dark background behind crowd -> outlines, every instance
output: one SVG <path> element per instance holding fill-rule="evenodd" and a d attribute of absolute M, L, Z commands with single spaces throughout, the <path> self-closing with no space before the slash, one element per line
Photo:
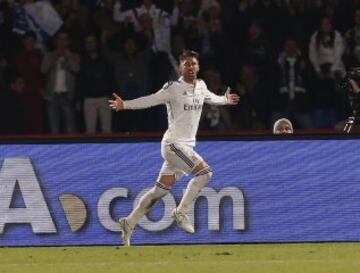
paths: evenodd
<path fill-rule="evenodd" d="M 0 134 L 82 133 L 144 131 L 152 132 L 164 130 L 167 125 L 165 107 L 161 106 L 150 109 L 131 112 L 111 113 L 106 102 L 115 90 L 123 99 L 131 99 L 156 92 L 166 81 L 178 79 L 178 58 L 184 49 L 191 49 L 200 52 L 200 77 L 205 80 L 209 90 L 222 95 L 229 86 L 242 97 L 239 105 L 231 108 L 225 107 L 221 108 L 205 105 L 200 130 L 236 130 L 240 131 L 259 130 L 269 130 L 277 118 L 286 117 L 293 122 L 295 129 L 318 129 L 341 128 L 350 113 L 347 95 L 336 88 L 336 83 L 349 67 L 360 66 L 360 0 L 354 0 L 141 0 L 137 1 L 111 0 L 64 0 L 44 1 L 21 0 L 17 1 L 0 1 Z"/>

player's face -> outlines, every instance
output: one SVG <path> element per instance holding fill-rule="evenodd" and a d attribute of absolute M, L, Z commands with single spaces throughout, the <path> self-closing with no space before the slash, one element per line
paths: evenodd
<path fill-rule="evenodd" d="M 278 135 L 287 134 L 292 134 L 293 132 L 290 125 L 286 122 L 280 122 L 276 128 L 274 134 Z"/>
<path fill-rule="evenodd" d="M 180 72 L 186 82 L 191 82 L 196 79 L 198 71 L 199 71 L 199 65 L 198 60 L 194 57 L 188 57 L 180 63 Z"/>

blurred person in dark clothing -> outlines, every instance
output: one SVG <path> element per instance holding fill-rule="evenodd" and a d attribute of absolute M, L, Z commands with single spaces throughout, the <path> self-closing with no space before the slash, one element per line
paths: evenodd
<path fill-rule="evenodd" d="M 196 23 L 191 34 L 187 36 L 187 43 L 189 46 L 191 48 L 198 52 L 199 52 L 202 65 L 203 66 L 204 66 L 208 65 L 211 60 L 213 59 L 214 55 L 213 45 L 212 45 L 209 25 L 209 21 L 205 20 L 205 18 L 201 17 L 200 17 L 196 19 Z"/>
<path fill-rule="evenodd" d="M 253 13 L 254 1 L 244 0 L 240 0 L 235 2 L 230 2 L 233 4 L 228 4 L 227 8 L 225 11 L 227 16 L 223 16 L 222 21 L 224 24 L 224 29 L 230 32 L 230 35 L 235 43 L 238 45 L 242 43 L 247 37 L 247 31 L 249 27 L 253 20 Z"/>
<path fill-rule="evenodd" d="M 306 13 L 307 9 L 306 1 L 304 0 L 290 0 L 285 2 L 285 12 L 286 16 L 285 21 L 288 25 L 288 30 L 289 28 L 287 35 L 292 35 L 296 40 L 301 41 L 307 41 L 310 34 L 307 33 L 306 24 L 307 19 L 307 15 Z"/>
<path fill-rule="evenodd" d="M 25 116 L 32 114 L 25 112 L 25 105 L 26 101 L 24 101 L 23 96 L 25 85 L 24 79 L 19 75 L 14 74 L 10 74 L 8 77 L 8 87 L 2 92 L 0 92 L 0 134 L 21 134 L 25 133 Z"/>
<path fill-rule="evenodd" d="M 234 54 L 236 54 L 236 46 L 232 43 L 229 42 L 229 37 L 223 29 L 221 18 L 221 10 L 220 5 L 213 3 L 210 6 L 209 8 L 204 10 L 201 16 L 197 18 L 196 24 L 192 32 L 187 35 L 186 45 L 200 53 L 200 60 L 204 68 L 217 66 L 218 67 L 226 82 L 234 82 L 234 75 L 229 67 L 233 67 L 235 64 Z"/>
<path fill-rule="evenodd" d="M 93 25 L 97 32 L 101 33 L 104 31 L 118 27 L 116 23 L 113 20 L 114 4 L 115 0 L 102 0 L 97 2 L 99 3 L 96 8 L 96 9 L 90 17 L 90 21 Z"/>
<path fill-rule="evenodd" d="M 261 1 L 256 1 L 253 8 L 252 12 L 255 20 L 261 20 L 262 26 L 264 30 L 268 35 L 267 39 L 270 39 L 273 47 L 276 48 L 280 46 L 282 37 L 289 33 L 289 25 L 286 20 L 287 19 L 286 12 L 286 8 L 283 1 L 275 0 L 263 0 Z"/>
<path fill-rule="evenodd" d="M 239 49 L 240 54 L 240 58 L 239 62 L 250 64 L 255 67 L 259 74 L 263 76 L 269 68 L 271 61 L 273 57 L 272 54 L 272 50 L 270 41 L 267 36 L 261 23 L 257 21 L 253 21 L 248 29 L 248 34 L 247 38 L 244 43 Z"/>
<path fill-rule="evenodd" d="M 271 123 L 273 123 L 281 117 L 288 117 L 295 121 L 297 127 L 304 129 L 308 129 L 312 128 L 312 110 L 311 99 L 307 85 L 308 76 L 306 68 L 306 61 L 302 53 L 296 40 L 289 38 L 284 43 L 284 47 L 279 56 L 277 69 L 275 74 L 278 82 L 274 88 L 274 93 L 271 97 L 271 106 L 272 110 L 271 117 Z"/>
<path fill-rule="evenodd" d="M 46 85 L 44 94 L 44 98 L 46 101 L 49 127 L 51 133 L 58 134 L 62 132 L 71 133 L 75 133 L 77 130 L 74 101 L 76 93 L 75 87 L 77 74 L 80 68 L 80 60 L 79 55 L 69 50 L 70 42 L 70 38 L 68 32 L 61 30 L 54 36 L 55 50 L 46 54 L 43 59 L 41 66 L 41 70 L 46 76 Z"/>
<path fill-rule="evenodd" d="M 327 17 L 322 17 L 319 28 L 311 37 L 309 48 L 309 58 L 315 73 L 314 83 L 312 87 L 313 89 L 315 108 L 315 128 L 333 128 L 339 118 L 337 110 L 337 96 L 335 90 L 335 77 L 342 74 L 345 71 L 342 59 L 344 51 L 344 41 L 340 33 L 333 27 L 331 19 Z"/>
<path fill-rule="evenodd" d="M 215 26 L 214 22 L 220 20 L 222 11 L 220 6 L 217 1 L 213 1 L 213 2 L 206 5 L 210 5 L 205 9 L 206 6 L 204 6 L 204 9 L 200 10 L 200 14 L 197 19 L 195 30 L 195 36 L 193 37 L 195 45 L 196 45 L 195 49 L 196 49 L 204 56 L 203 59 L 210 58 L 214 55 L 212 42 L 211 41 L 211 31 Z M 221 20 L 219 28 L 221 29 Z M 202 2 L 203 4 L 206 2 Z"/>
<path fill-rule="evenodd" d="M 240 69 L 236 85 L 236 89 L 238 94 L 241 98 L 238 106 L 233 108 L 231 112 L 234 125 L 236 129 L 243 129 L 247 130 L 254 129 L 265 129 L 266 127 L 268 116 L 268 111 L 267 106 L 268 98 L 267 93 L 263 85 L 259 75 L 256 70 L 252 65 L 245 64 Z"/>
<path fill-rule="evenodd" d="M 132 34 L 126 35 L 123 40 L 118 42 L 121 46 L 120 51 L 115 51 L 109 46 L 108 41 L 109 33 L 104 32 L 102 38 L 102 43 L 104 55 L 109 63 L 113 65 L 115 81 L 117 90 L 122 90 L 121 96 L 127 99 L 132 99 L 144 95 L 146 91 L 150 89 L 149 65 L 152 55 L 153 54 L 149 40 L 145 38 L 146 47 L 142 49 L 139 43 L 141 39 L 140 35 Z"/>
<path fill-rule="evenodd" d="M 31 133 L 44 133 L 44 117 L 42 93 L 44 88 L 44 80 L 41 71 L 42 54 L 40 50 L 36 48 L 36 34 L 30 30 L 22 36 L 22 48 L 11 56 L 10 63 L 12 69 L 18 74 L 22 76 L 26 84 L 23 91 L 23 97 L 26 102 L 25 106 L 26 118 L 26 123 L 27 131 Z"/>
<path fill-rule="evenodd" d="M 192 28 L 195 24 L 200 12 L 201 5 L 201 1 L 197 0 L 185 0 L 181 1 L 176 1 L 178 2 L 179 14 L 179 20 L 176 26 L 176 30 L 181 32 L 186 31 L 187 31 Z"/>
<path fill-rule="evenodd" d="M 233 68 L 238 65 L 236 56 L 237 55 L 236 50 L 237 49 L 236 44 L 231 42 L 231 38 L 228 32 L 223 28 L 222 19 L 218 18 L 211 21 L 209 26 L 210 34 L 210 40 L 213 52 L 213 60 L 210 65 L 218 67 L 220 73 L 224 82 L 234 83 L 236 78 L 236 74 Z"/>
<path fill-rule="evenodd" d="M 360 8 L 359 8 L 355 10 L 354 15 L 354 19 L 355 23 L 354 25 L 351 29 L 347 30 L 344 36 L 346 46 L 345 50 L 344 59 L 345 63 L 348 68 L 358 66 L 360 66 Z"/>
<path fill-rule="evenodd" d="M 89 13 L 87 8 L 84 4 L 82 0 L 59 0 L 55 8 L 58 12 L 64 23 L 64 27 L 68 30 L 69 34 L 72 38 L 72 48 L 78 50 L 81 48 L 81 41 L 82 33 L 88 28 L 89 22 Z"/>
<path fill-rule="evenodd" d="M 101 132 L 111 132 L 111 110 L 108 108 L 107 101 L 112 92 L 113 82 L 112 72 L 109 66 L 99 49 L 99 45 L 97 36 L 91 33 L 84 36 L 84 47 L 85 51 L 81 57 L 81 68 L 79 76 L 79 92 L 84 101 L 84 117 L 87 133 L 95 133 L 96 129 L 97 121 L 99 121 Z"/>
<path fill-rule="evenodd" d="M 116 90 L 121 90 L 120 96 L 126 99 L 133 99 L 140 96 L 146 95 L 151 86 L 151 80 L 149 68 L 153 53 L 150 40 L 143 37 L 139 38 L 139 34 L 128 34 L 122 41 L 117 41 L 121 46 L 120 52 L 111 49 L 108 43 L 108 38 L 111 34 L 105 31 L 102 36 L 102 45 L 105 58 L 113 66 L 113 74 L 115 81 L 115 86 Z M 148 126 L 151 126 L 147 121 L 139 117 L 144 115 L 140 111 L 130 114 L 125 112 L 115 117 L 115 130 L 122 131 L 140 131 L 149 130 Z M 141 38 L 145 40 L 145 48 L 141 48 L 139 42 L 138 42 Z"/>
<path fill-rule="evenodd" d="M 228 108 L 224 107 L 218 107 L 213 105 L 209 105 L 205 104 L 203 107 L 203 110 L 200 123 L 200 128 L 203 130 L 228 130 L 232 128 L 231 116 Z M 220 72 L 215 68 L 207 68 L 203 74 L 203 78 L 206 84 L 208 89 L 215 94 L 220 96 L 226 91 L 227 87 L 223 84 Z"/>
<path fill-rule="evenodd" d="M 352 0 L 348 1 L 338 0 L 316 0 L 314 1 L 308 1 L 310 6 L 310 10 L 308 18 L 314 24 L 312 29 L 316 28 L 317 23 L 318 25 L 319 18 L 328 17 L 332 20 L 333 24 L 339 32 L 343 33 L 352 26 L 352 17 L 349 15 L 352 13 L 356 6 Z"/>

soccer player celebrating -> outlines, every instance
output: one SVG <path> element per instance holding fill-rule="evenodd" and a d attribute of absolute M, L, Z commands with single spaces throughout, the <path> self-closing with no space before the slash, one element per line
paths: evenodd
<path fill-rule="evenodd" d="M 153 205 L 168 193 L 171 189 L 174 183 L 184 175 L 193 174 L 194 176 L 188 184 L 185 192 L 179 205 L 172 211 L 172 217 L 176 221 L 177 225 L 189 233 L 194 233 L 194 228 L 187 215 L 188 210 L 190 205 L 204 186 L 208 183 L 212 176 L 212 171 L 209 165 L 204 161 L 200 155 L 193 150 L 197 131 L 202 110 L 203 103 L 218 105 L 236 105 L 239 100 L 239 96 L 235 94 L 231 94 L 229 88 L 226 92 L 224 96 L 217 96 L 209 91 L 204 81 L 196 78 L 199 71 L 199 57 L 197 52 L 186 50 L 180 57 L 179 69 L 181 76 L 177 81 L 166 83 L 157 93 L 132 100 L 123 100 L 117 95 L 113 93 L 114 99 L 109 100 L 109 104 L 110 108 L 117 111 L 127 109 L 142 109 L 151 107 L 156 105 L 165 104 L 167 108 L 168 122 L 168 128 L 162 139 L 161 152 L 164 162 L 162 166 L 156 183 L 153 188 L 144 194 L 135 208 L 127 217 L 119 219 L 122 241 L 125 246 L 129 246 L 131 236 L 135 226 L 144 215 L 149 212 Z"/>

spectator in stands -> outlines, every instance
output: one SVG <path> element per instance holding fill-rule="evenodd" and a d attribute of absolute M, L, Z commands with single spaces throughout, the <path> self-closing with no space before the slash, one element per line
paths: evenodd
<path fill-rule="evenodd" d="M 121 7 L 124 4 L 120 1 L 116 1 L 114 9 L 114 21 L 122 23 L 126 26 L 136 32 L 140 32 L 144 31 L 149 27 L 146 25 L 151 24 L 152 35 L 153 35 L 152 44 L 154 52 L 170 52 L 170 47 L 171 25 L 173 21 L 175 25 L 177 20 L 172 19 L 170 15 L 166 11 L 162 10 L 155 5 L 152 0 L 142 0 L 142 6 L 135 8 L 131 8 L 122 12 Z M 176 17 L 176 14 L 173 15 Z"/>
<path fill-rule="evenodd" d="M 11 68 L 17 74 L 22 76 L 26 84 L 25 84 L 22 96 L 26 102 L 25 105 L 25 112 L 28 113 L 25 117 L 26 127 L 26 131 L 33 134 L 44 133 L 44 118 L 42 93 L 44 88 L 44 81 L 41 72 L 42 53 L 39 49 L 35 48 L 37 38 L 35 32 L 29 31 L 22 36 L 22 48 L 13 54 L 10 61 Z"/>
<path fill-rule="evenodd" d="M 300 41 L 307 42 L 308 38 L 306 26 L 307 15 L 306 12 L 306 1 L 304 0 L 288 0 L 290 1 L 285 1 L 285 10 L 287 18 L 285 18 L 286 21 L 288 25 L 289 31 L 286 36 L 291 35 L 297 40 Z"/>
<path fill-rule="evenodd" d="M 276 135 L 280 135 L 293 134 L 294 132 L 292 124 L 289 120 L 285 118 L 281 118 L 276 121 L 273 126 L 273 134 Z"/>
<path fill-rule="evenodd" d="M 120 52 L 115 51 L 109 46 L 108 41 L 109 33 L 104 32 L 102 36 L 102 45 L 105 56 L 109 62 L 114 68 L 114 76 L 116 83 L 116 88 L 124 92 L 120 95 L 128 100 L 143 95 L 150 88 L 149 65 L 153 53 L 149 41 L 145 38 L 135 34 L 130 34 L 126 36 L 124 40 L 119 42 L 121 44 L 121 48 Z M 145 40 L 145 48 L 142 48 L 139 44 L 141 40 Z"/>
<path fill-rule="evenodd" d="M 355 25 L 345 33 L 345 41 L 346 46 L 344 58 L 345 59 L 345 63 L 348 68 L 356 66 L 360 66 L 360 8 L 359 8 L 355 10 L 354 15 Z"/>
<path fill-rule="evenodd" d="M 221 15 L 221 9 L 219 4 L 215 1 L 208 8 L 200 11 L 202 15 L 198 17 L 195 26 L 187 37 L 187 43 L 189 47 L 194 49 L 200 53 L 200 59 L 203 68 L 210 67 L 219 67 L 222 74 L 225 75 L 227 71 L 226 66 L 234 59 L 234 55 L 230 60 L 229 53 L 234 51 L 229 48 L 233 46 L 227 42 L 222 28 Z"/>
<path fill-rule="evenodd" d="M 188 43 L 188 36 L 191 36 L 192 32 L 195 30 L 196 26 L 197 18 L 198 20 L 201 5 L 200 1 L 184 0 L 179 4 L 179 19 L 177 24 L 175 28 L 176 32 L 181 33 L 183 33 L 184 36 L 187 43 Z"/>
<path fill-rule="evenodd" d="M 296 40 L 289 38 L 284 43 L 284 50 L 279 54 L 277 70 L 276 69 L 275 78 L 278 79 L 278 83 L 274 87 L 274 93 L 271 97 L 271 105 L 272 109 L 271 120 L 272 123 L 281 117 L 287 117 L 292 119 L 296 122 L 296 126 L 303 129 L 308 129 L 312 128 L 312 115 L 311 98 L 307 87 L 308 73 L 306 67 L 306 61 L 304 58 Z"/>
<path fill-rule="evenodd" d="M 117 52 L 109 48 L 108 41 L 109 33 L 104 32 L 102 36 L 102 44 L 105 56 L 108 62 L 113 66 L 116 90 L 121 91 L 120 96 L 127 99 L 133 99 L 146 94 L 150 89 L 151 84 L 150 80 L 149 67 L 153 54 L 151 47 L 151 43 L 147 40 L 147 43 L 144 49 L 141 48 L 138 41 L 140 38 L 134 34 L 128 35 L 122 43 L 122 47 L 121 52 Z M 125 112 L 116 116 L 116 129 L 122 131 L 132 131 L 143 130 L 147 125 L 145 120 L 138 117 L 142 116 L 141 112 L 133 113 L 129 114 Z M 133 122 L 138 119 L 141 122 Z"/>
<path fill-rule="evenodd" d="M 112 72 L 109 66 L 99 49 L 99 44 L 97 36 L 92 33 L 85 35 L 84 42 L 84 52 L 81 58 L 81 68 L 79 76 L 79 91 L 84 101 L 84 117 L 87 133 L 95 133 L 97 128 L 97 122 L 99 122 L 101 132 L 111 132 L 111 111 L 107 105 L 107 101 L 112 92 L 113 86 L 113 81 Z"/>
<path fill-rule="evenodd" d="M 25 85 L 24 79 L 19 75 L 13 73 L 8 75 L 7 80 L 7 86 L 6 90 L 0 93 L 0 134 L 23 134 L 25 131 L 25 115 L 28 115 L 32 113 L 25 113 L 25 108 L 24 106 L 25 102 L 22 96 L 24 91 Z"/>
<path fill-rule="evenodd" d="M 258 21 L 253 21 L 248 29 L 248 35 L 246 40 L 244 44 L 244 48 L 240 47 L 239 51 L 241 55 L 240 54 L 241 59 L 239 60 L 252 65 L 257 69 L 258 73 L 262 76 L 266 74 L 270 67 L 270 62 L 272 58 L 272 51 L 269 40 L 266 33 L 265 33 L 262 25 Z"/>
<path fill-rule="evenodd" d="M 234 107 L 232 110 L 232 117 L 235 124 L 236 129 L 246 130 L 257 129 L 257 130 L 266 128 L 268 112 L 267 105 L 268 97 L 263 85 L 255 68 L 251 65 L 245 64 L 240 68 L 239 75 L 237 80 L 236 87 L 237 92 L 241 98 L 238 107 Z"/>
<path fill-rule="evenodd" d="M 244 0 L 239 0 L 234 6 L 230 6 L 228 12 L 232 16 L 229 18 L 223 17 L 222 20 L 229 31 L 230 35 L 232 39 L 238 46 L 246 40 L 247 36 L 247 31 L 249 27 L 253 20 L 253 15 L 254 1 Z"/>
<path fill-rule="evenodd" d="M 289 28 L 289 24 L 285 23 L 286 17 L 286 11 L 284 3 L 286 1 L 272 0 L 263 0 L 261 1 L 256 1 L 252 11 L 254 19 L 261 22 L 261 26 L 266 34 L 273 48 L 279 48 L 281 43 L 280 41 L 290 32 Z"/>
<path fill-rule="evenodd" d="M 322 3 L 320 16 L 318 16 L 318 20 L 325 16 L 331 18 L 332 22 L 335 27 L 340 33 L 344 33 L 348 29 L 350 28 L 353 22 L 353 17 L 351 16 L 357 5 L 355 4 L 354 0 L 347 1 L 335 0 L 321 0 L 320 2 Z"/>
<path fill-rule="evenodd" d="M 359 41 L 360 33 L 360 20 L 359 1 L 319 0 L 161 0 L 98 0 L 91 4 L 87 1 L 77 0 L 55 0 L 57 13 L 47 1 L 24 0 L 14 1 L 0 1 L 0 90 L 3 70 L 15 67 L 13 60 L 17 58 L 15 71 L 22 73 L 24 69 L 28 70 L 28 65 L 21 66 L 20 55 L 16 52 L 21 44 L 21 37 L 14 34 L 11 30 L 23 33 L 30 29 L 36 32 L 38 42 L 43 38 L 52 37 L 51 31 L 42 36 L 44 30 L 60 27 L 63 19 L 68 30 L 75 34 L 76 42 L 72 42 L 72 50 L 79 48 L 83 41 L 83 34 L 93 29 L 100 32 L 113 32 L 118 34 L 122 41 L 115 43 L 115 47 L 111 46 L 115 39 L 109 39 L 109 46 L 115 54 L 109 59 L 114 68 L 113 72 L 118 90 L 124 90 L 130 96 L 142 96 L 144 90 L 153 92 L 159 89 L 166 80 L 177 80 L 178 56 L 185 47 L 200 51 L 203 73 L 214 66 L 219 70 L 222 80 L 231 86 L 242 86 L 239 90 L 246 93 L 239 106 L 230 110 L 240 120 L 236 127 L 245 129 L 269 127 L 278 117 L 289 117 L 297 128 L 331 128 L 344 114 L 343 101 L 335 91 L 334 84 L 336 74 L 344 70 L 341 58 L 344 47 L 341 42 L 341 32 L 347 29 L 344 63 L 348 66 L 360 65 Z M 300 63 L 310 64 L 303 71 L 296 60 L 295 68 L 296 80 L 295 97 L 293 98 L 290 62 L 286 61 L 283 67 L 275 59 L 281 51 L 282 60 L 286 59 L 280 47 L 285 37 L 291 36 L 309 47 L 301 49 L 302 55 Z M 145 125 L 126 127 L 140 112 L 115 122 L 117 130 L 158 130 L 158 126 L 162 122 L 150 122 L 163 115 L 158 115 Z M 24 98 L 37 82 L 37 77 L 28 77 L 24 74 L 25 80 Z M 293 114 L 301 112 L 307 115 L 311 108 L 315 109 L 310 122 L 299 121 Z M 242 73 L 255 74 L 247 80 L 239 80 L 238 69 L 245 64 L 252 68 Z M 49 84 L 52 73 L 47 73 L 46 104 L 50 118 Z M 43 23 L 35 28 L 29 21 L 29 16 L 34 15 L 35 20 Z M 352 18 L 350 11 L 355 13 L 355 26 L 350 29 Z M 38 108 L 35 103 L 28 103 L 32 113 Z M 312 67 L 314 71 L 312 77 L 304 77 Z M 323 23 L 321 28 L 314 32 L 321 18 Z M 35 114 L 26 117 L 41 121 Z M 73 72 L 69 72 L 70 81 L 75 78 Z M 71 93 L 75 93 L 75 88 L 70 85 Z M 46 16 L 49 10 L 55 16 Z M 128 114 L 122 112 L 116 119 Z M 121 43 L 121 50 L 117 54 L 117 48 Z M 34 132 L 40 132 L 40 129 L 30 129 Z M 253 97 L 261 97 L 260 102 Z M 303 87 L 306 93 L 299 92 Z M 125 53 L 133 50 L 134 54 Z M 108 90 L 105 85 L 101 90 Z M 49 117 L 49 128 L 52 123 Z M 243 110 L 245 114 L 238 115 Z M 274 95 L 270 100 L 270 94 Z"/>
<path fill-rule="evenodd" d="M 97 32 L 101 33 L 105 31 L 114 30 L 117 26 L 118 28 L 118 24 L 113 21 L 114 4 L 114 0 L 101 0 L 97 2 L 98 4 L 93 14 L 91 15 L 89 20 L 91 24 Z"/>
<path fill-rule="evenodd" d="M 228 108 L 224 107 L 221 108 L 211 105 L 204 104 L 201 120 L 200 128 L 203 130 L 221 130 L 221 131 L 229 129 L 232 127 L 231 116 Z M 221 73 L 215 68 L 207 68 L 203 74 L 203 78 L 206 84 L 208 89 L 215 94 L 219 95 L 219 96 L 224 94 L 227 88 L 222 82 Z"/>
<path fill-rule="evenodd" d="M 82 35 L 86 30 L 89 26 L 88 18 L 89 16 L 87 7 L 83 4 L 81 0 L 60 0 L 55 7 L 62 19 L 64 23 L 64 27 L 67 29 L 69 34 L 72 38 L 72 48 L 78 50 L 81 48 Z"/>
<path fill-rule="evenodd" d="M 47 37 L 53 37 L 63 24 L 63 20 L 62 19 L 52 5 L 50 1 L 19 0 L 21 1 L 15 1 L 15 4 L 13 6 L 13 32 L 22 35 L 29 31 L 34 31 L 37 36 L 37 43 L 36 47 L 40 48 L 44 52 L 48 50 L 47 45 Z"/>
<path fill-rule="evenodd" d="M 342 58 L 344 50 L 344 42 L 340 33 L 334 29 L 331 20 L 327 17 L 323 17 L 320 22 L 320 28 L 312 35 L 309 46 L 309 58 L 315 72 L 314 88 L 315 118 L 315 128 L 333 128 L 338 118 L 338 114 L 336 108 L 335 79 L 336 75 L 341 75 L 344 71 L 344 65 L 342 61 Z"/>
<path fill-rule="evenodd" d="M 46 54 L 45 55 L 41 65 L 41 70 L 46 76 L 46 84 L 44 96 L 47 106 L 47 110 L 50 132 L 54 134 L 58 134 L 62 132 L 73 133 L 77 131 L 74 105 L 76 76 L 80 68 L 80 60 L 79 55 L 69 50 L 70 40 L 69 33 L 62 29 L 54 36 L 55 50 Z"/>

